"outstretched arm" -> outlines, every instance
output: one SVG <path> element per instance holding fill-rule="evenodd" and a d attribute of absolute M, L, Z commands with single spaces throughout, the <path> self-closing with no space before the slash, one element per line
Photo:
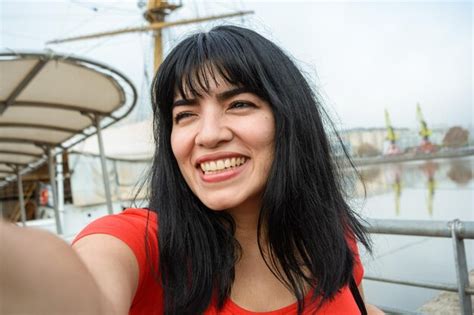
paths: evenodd
<path fill-rule="evenodd" d="M 116 260 L 109 265 L 111 270 L 105 275 L 99 275 L 97 267 L 91 266 L 91 255 L 105 257 L 95 259 L 95 264 L 104 265 L 103 260 L 113 259 L 117 257 L 108 257 L 100 254 L 100 248 L 90 249 L 85 237 L 80 255 L 61 239 L 45 231 L 27 228 L 22 228 L 0 221 L 0 313 L 11 314 L 69 314 L 73 313 L 84 314 L 127 314 L 129 309 L 123 310 L 123 305 L 128 308 L 132 300 L 117 304 L 110 295 L 103 293 L 109 288 L 107 278 L 130 267 L 125 259 L 125 263 Z M 109 238 L 103 242 L 98 241 L 104 246 L 108 246 Z M 123 286 L 134 288 L 133 284 L 129 283 Z M 113 244 L 117 245 L 118 240 L 111 240 Z M 103 279 L 107 284 L 98 285 Z M 125 251 L 127 245 L 122 245 Z M 126 291 L 128 289 L 114 289 Z M 114 266 L 119 266 L 117 271 Z"/>
<path fill-rule="evenodd" d="M 0 221 L 0 287 L 1 313 L 10 314 L 25 314 L 70 313 L 74 311 L 81 312 L 85 314 L 101 314 L 105 306 L 105 302 L 102 298 L 98 287 L 89 272 L 74 251 L 64 241 L 45 231 L 27 228 L 22 228 Z"/>

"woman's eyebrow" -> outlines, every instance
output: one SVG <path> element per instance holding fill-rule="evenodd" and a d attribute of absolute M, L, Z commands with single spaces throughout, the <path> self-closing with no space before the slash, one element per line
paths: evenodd
<path fill-rule="evenodd" d="M 180 99 L 173 102 L 172 107 L 173 108 L 177 106 L 195 105 L 196 103 L 196 99 L 192 98 L 194 99 Z"/>
<path fill-rule="evenodd" d="M 247 93 L 253 93 L 253 92 L 250 88 L 246 87 L 237 87 L 226 91 L 219 93 L 216 94 L 216 98 L 220 101 L 223 101 L 233 97 L 240 94 Z"/>
<path fill-rule="evenodd" d="M 216 98 L 220 101 L 223 101 L 233 97 L 240 94 L 247 93 L 253 93 L 253 92 L 250 88 L 246 87 L 236 87 L 216 94 Z M 173 108 L 177 106 L 183 106 L 194 105 L 198 104 L 196 98 L 182 98 L 184 99 L 179 99 L 174 102 L 173 101 L 172 108 Z"/>

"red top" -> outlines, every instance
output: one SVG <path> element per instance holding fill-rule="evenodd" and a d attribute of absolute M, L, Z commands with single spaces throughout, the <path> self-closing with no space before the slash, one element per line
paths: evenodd
<path fill-rule="evenodd" d="M 89 224 L 75 239 L 73 243 L 85 236 L 93 234 L 106 234 L 111 235 L 121 240 L 131 248 L 135 255 L 139 266 L 139 284 L 129 312 L 130 315 L 144 314 L 148 315 L 163 314 L 162 297 L 163 291 L 152 270 L 157 270 L 158 262 L 158 252 L 156 213 L 143 209 L 128 209 L 119 214 L 105 216 Z M 348 286 L 346 286 L 330 301 L 326 302 L 316 314 L 361 314 Z M 253 312 L 242 308 L 228 298 L 221 310 L 217 312 L 216 305 L 212 302 L 204 314 L 208 315 L 215 314 L 229 315 L 233 314 L 254 315 L 273 315 L 296 314 L 297 308 L 296 303 L 277 310 L 266 312 Z M 358 286 L 363 278 L 363 268 L 360 261 L 356 243 L 351 240 L 350 244 L 356 259 L 353 274 Z M 314 314 L 315 303 L 309 305 L 302 314 Z M 145 230 L 148 234 L 147 246 L 145 246 Z"/>

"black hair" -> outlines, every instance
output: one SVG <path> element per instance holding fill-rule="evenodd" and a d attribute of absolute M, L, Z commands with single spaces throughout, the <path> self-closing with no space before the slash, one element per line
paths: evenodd
<path fill-rule="evenodd" d="M 242 249 L 234 237 L 235 224 L 231 216 L 224 211 L 211 211 L 191 191 L 180 172 L 171 148 L 170 138 L 172 127 L 172 104 L 176 93 L 197 95 L 210 90 L 209 80 L 225 79 L 230 84 L 247 87 L 271 105 L 275 121 L 274 158 L 265 190 L 258 225 L 259 246 L 269 250 L 270 256 L 265 259 L 268 266 L 283 284 L 293 292 L 298 302 L 298 314 L 304 309 L 305 286 L 313 287 L 313 301 L 320 297 L 320 306 L 331 298 L 351 280 L 354 263 L 354 256 L 347 239 L 353 237 L 361 242 L 370 250 L 370 244 L 363 225 L 345 200 L 339 173 L 323 121 L 324 111 L 314 92 L 294 62 L 275 44 L 251 30 L 234 26 L 219 26 L 205 33 L 194 34 L 182 41 L 171 51 L 158 70 L 152 86 L 156 148 L 150 175 L 150 209 L 158 213 L 159 275 L 164 289 L 165 314 L 201 314 L 215 298 L 220 309 L 229 295 L 234 278 L 234 267 Z M 263 235 L 269 244 L 260 244 Z"/>

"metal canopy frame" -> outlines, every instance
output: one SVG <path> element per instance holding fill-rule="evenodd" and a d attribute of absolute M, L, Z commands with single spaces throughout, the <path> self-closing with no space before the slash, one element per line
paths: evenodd
<path fill-rule="evenodd" d="M 54 202 L 57 232 L 62 235 L 62 228 L 59 218 L 57 189 L 55 179 L 54 156 L 73 146 L 91 136 L 97 134 L 99 141 L 99 147 L 108 212 L 113 212 L 101 134 L 101 129 L 106 128 L 127 116 L 135 107 L 137 100 L 137 91 L 132 82 L 123 74 L 110 66 L 88 59 L 51 53 L 21 52 L 0 52 L 0 125 L 0 188 L 15 180 L 18 180 L 19 199 L 22 223 L 25 224 L 26 217 L 23 198 L 21 177 L 42 165 L 48 163 Z M 31 162 L 21 163 L 25 158 L 29 158 Z M 56 82 L 61 88 L 48 84 Z M 80 102 L 84 94 L 84 103 Z"/>

